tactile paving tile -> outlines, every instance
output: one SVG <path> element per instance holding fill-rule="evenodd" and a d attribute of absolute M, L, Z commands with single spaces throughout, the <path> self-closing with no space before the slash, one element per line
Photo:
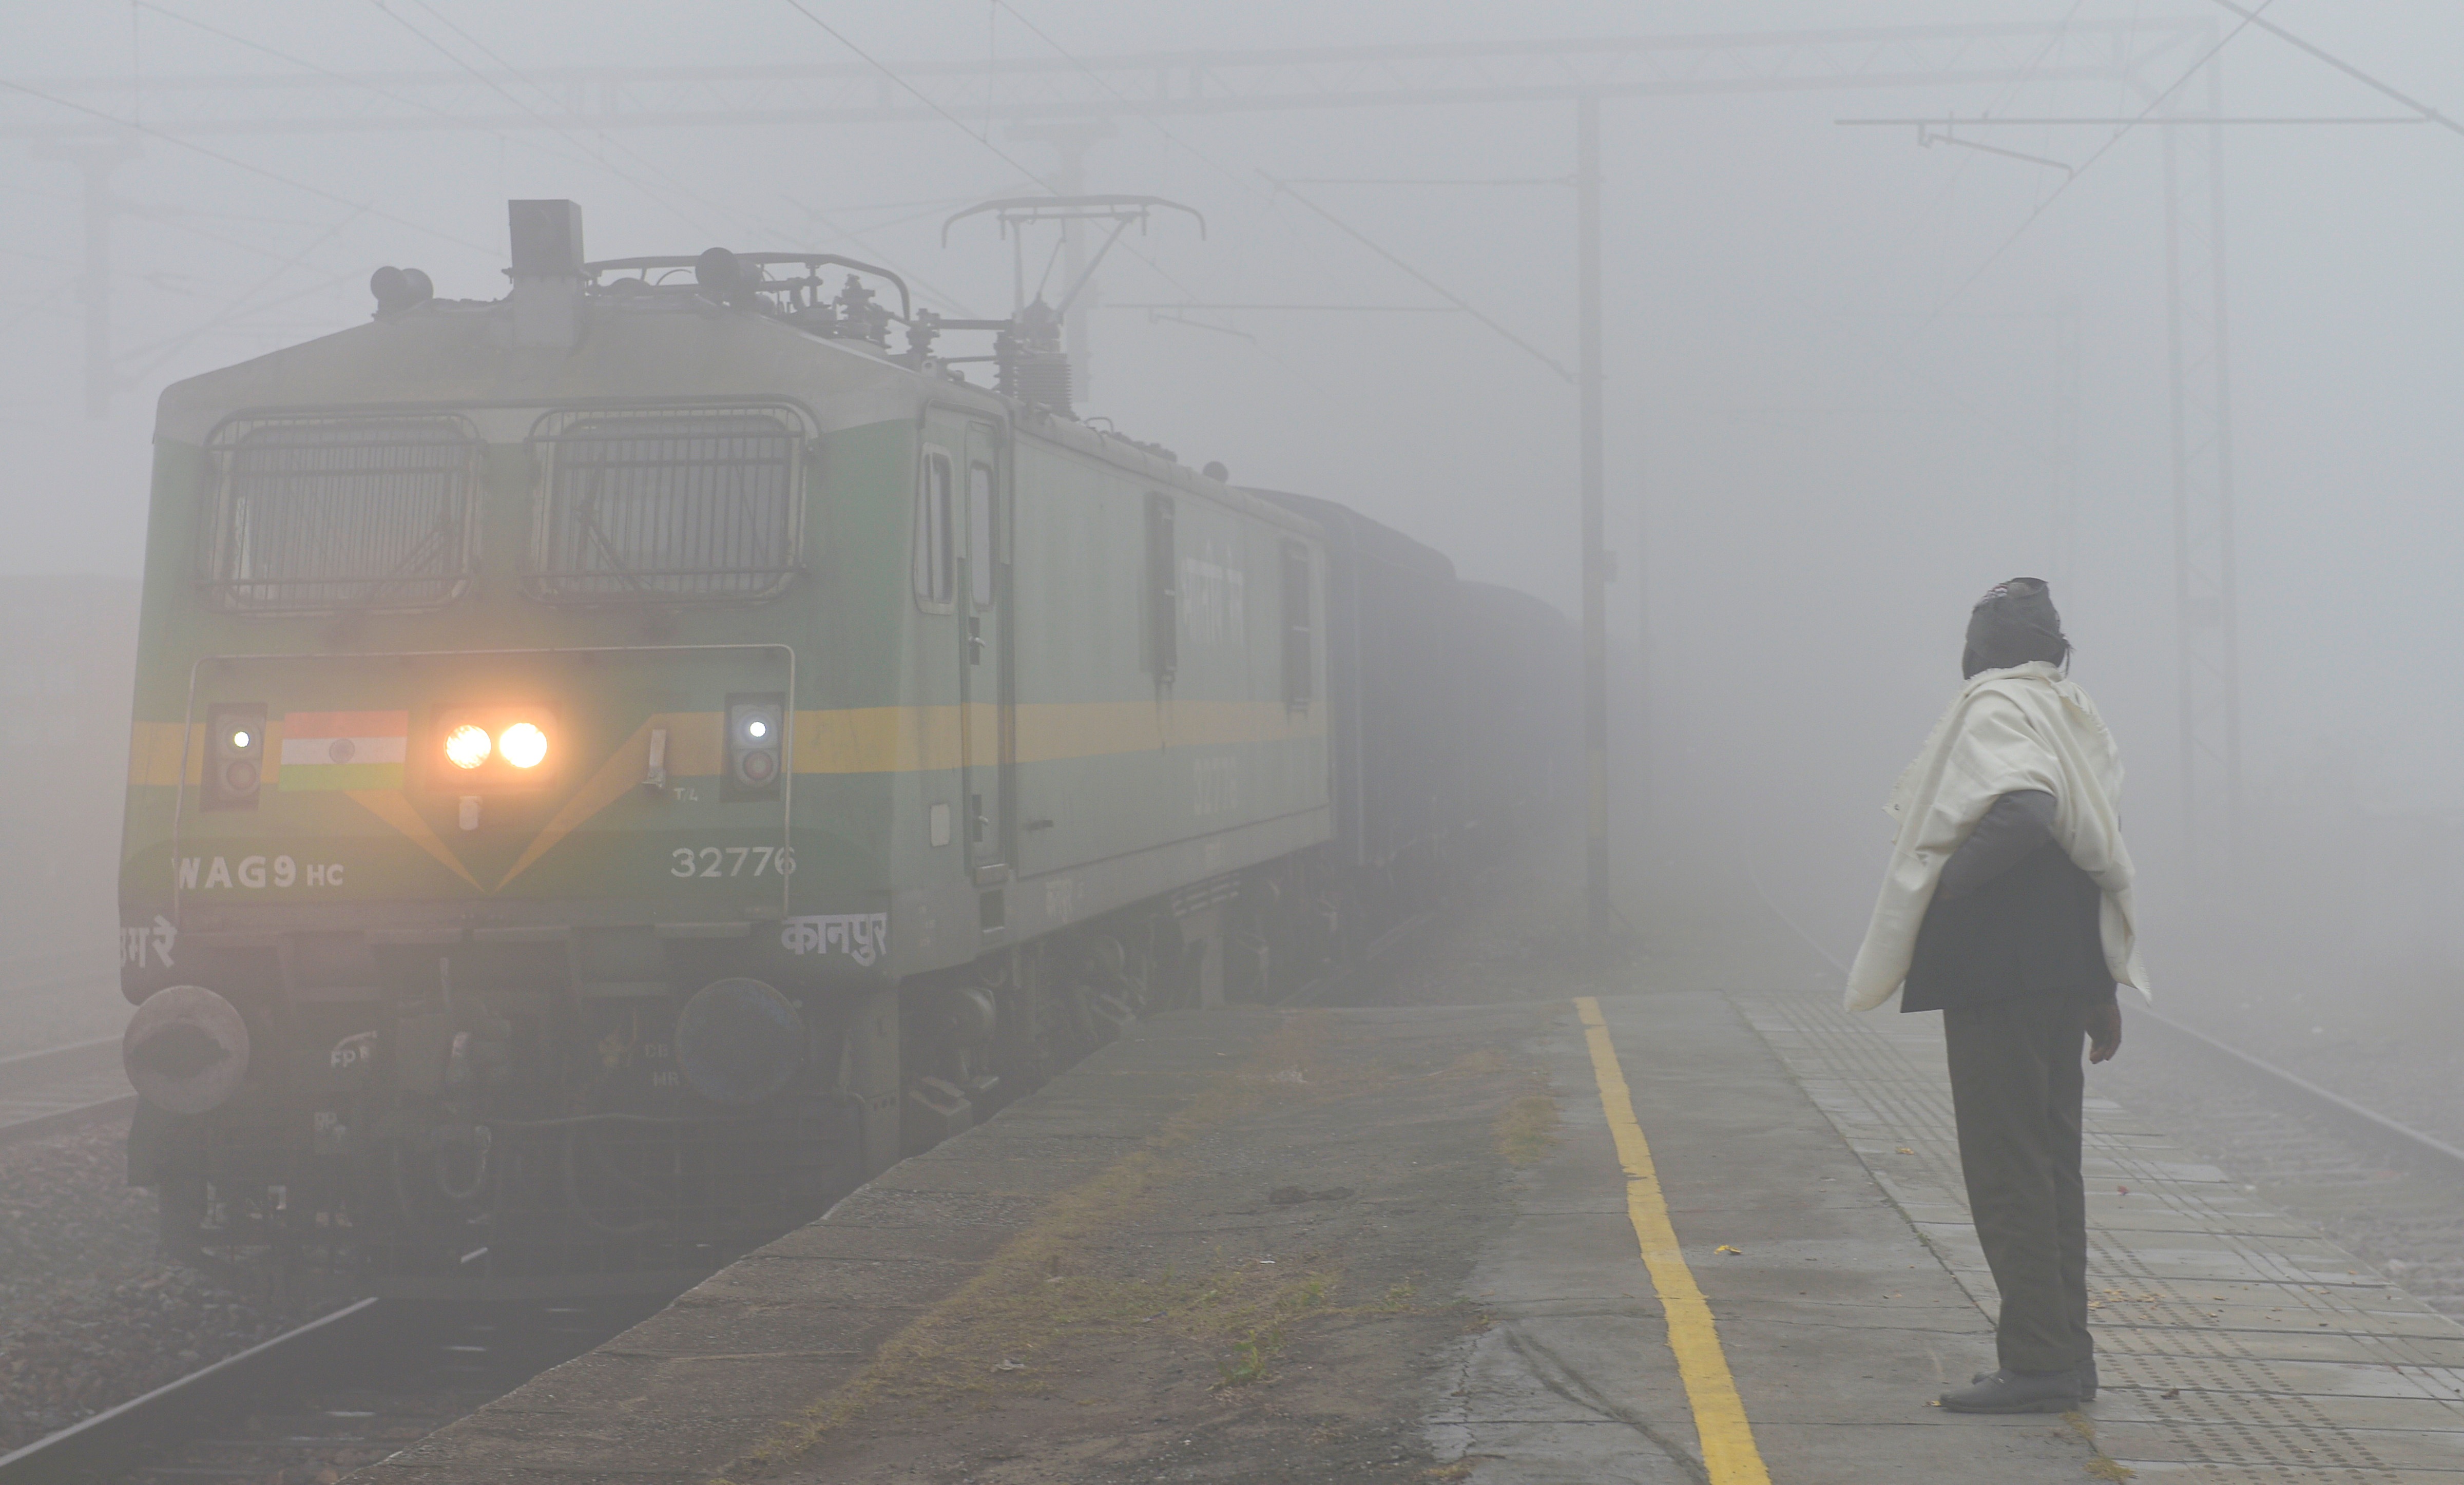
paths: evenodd
<path fill-rule="evenodd" d="M 2311 1229 L 2272 1209 L 2109 1100 L 2094 1097 L 2092 1082 L 2085 1122 L 2090 1263 L 2101 1390 L 2092 1411 L 2101 1450 L 2146 1479 L 2294 1485 L 2464 1480 L 2464 1327 L 2384 1280 Z M 1938 1017 L 1879 1013 L 1854 1018 L 1823 999 L 1774 994 L 1730 996 L 1989 1317 L 1999 1303 L 1968 1219 Z"/>

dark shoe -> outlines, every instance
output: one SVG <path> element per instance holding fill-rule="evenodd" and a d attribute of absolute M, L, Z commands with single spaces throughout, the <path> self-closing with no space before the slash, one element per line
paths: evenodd
<path fill-rule="evenodd" d="M 2005 1369 L 1990 1373 L 1969 1387 L 1942 1394 L 1939 1404 L 1949 1411 L 1981 1413 L 2064 1412 L 2079 1405 L 2081 1376 L 2078 1367 L 2049 1372 L 2023 1372 Z"/>

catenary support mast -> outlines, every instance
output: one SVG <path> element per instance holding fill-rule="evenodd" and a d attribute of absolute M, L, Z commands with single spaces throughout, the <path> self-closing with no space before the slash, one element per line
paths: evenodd
<path fill-rule="evenodd" d="M 1577 280 L 1579 438 L 1583 605 L 1583 678 L 1588 835 L 1586 867 L 1587 928 L 1595 947 L 1606 942 L 1611 918 L 1607 766 L 1606 616 L 1607 555 L 1604 536 L 1604 508 L 1599 99 L 1587 93 L 1576 99 Z"/>

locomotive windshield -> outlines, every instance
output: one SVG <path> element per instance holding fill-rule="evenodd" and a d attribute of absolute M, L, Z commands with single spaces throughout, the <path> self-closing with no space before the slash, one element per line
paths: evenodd
<path fill-rule="evenodd" d="M 227 424 L 209 446 L 219 477 L 204 557 L 203 590 L 209 604 L 231 610 L 270 613 L 427 606 L 451 601 L 469 584 L 475 554 L 472 517 L 481 445 L 471 426 L 456 417 L 344 420 L 282 420 Z"/>
<path fill-rule="evenodd" d="M 546 471 L 528 588 L 541 600 L 590 601 L 766 597 L 782 589 L 797 572 L 803 434 L 783 409 L 709 410 L 553 414 L 538 435 Z"/>

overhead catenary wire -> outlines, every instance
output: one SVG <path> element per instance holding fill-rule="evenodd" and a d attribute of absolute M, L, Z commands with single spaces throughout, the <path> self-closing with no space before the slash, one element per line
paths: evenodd
<path fill-rule="evenodd" d="M 470 31 L 455 22 L 429 0 L 411 0 L 447 29 L 509 76 L 530 87 L 561 115 L 573 118 L 573 110 L 539 80 L 514 65 Z M 720 216 L 732 216 L 730 209 L 705 196 L 661 167 L 619 137 L 603 136 L 609 146 L 627 156 L 686 200 Z M 569 130 L 558 130 L 583 149 L 593 160 L 633 185 L 649 189 L 640 180 L 619 169 Z M 747 219 L 758 233 L 772 229 L 759 219 Z M 697 220 L 690 213 L 678 211 L 680 217 L 690 222 Z M 661 202 L 673 211 L 673 203 Z"/>
<path fill-rule="evenodd" d="M 233 302 L 224 313 L 175 337 L 126 352 L 123 356 L 139 356 L 150 351 L 160 351 L 151 361 L 121 379 L 129 383 L 143 380 L 182 350 L 206 337 L 237 334 L 264 337 L 286 333 L 283 326 L 261 323 L 247 327 L 232 323 L 244 314 L 256 317 L 361 280 L 362 276 L 354 268 L 275 297 L 250 303 Z M 319 322 L 304 328 L 318 334 L 331 330 L 330 322 Z"/>
<path fill-rule="evenodd" d="M 1364 303 L 1246 302 L 1239 301 L 1114 301 L 1106 307 L 1117 309 L 1358 313 L 1396 313 L 1460 314 L 1463 310 L 1453 305 L 1409 305 Z"/>
<path fill-rule="evenodd" d="M 1030 179 L 1042 181 L 1044 177 L 1019 161 L 987 137 L 979 135 L 963 120 L 900 74 L 867 51 L 799 0 L 782 0 L 786 5 L 895 85 L 924 104 L 929 110 L 949 122 L 966 136 Z"/>
<path fill-rule="evenodd" d="M 979 134 L 959 118 L 804 5 L 802 0 L 782 0 L 788 6 L 893 84 L 908 93 L 968 138 L 1026 177 L 1050 187 L 1045 177 L 986 137 Z M 1194 296 L 1197 292 L 1135 247 L 1125 247 L 1129 254 L 1185 295 Z M 1316 385 L 1307 372 L 1260 347 L 1260 353 L 1292 375 Z"/>
<path fill-rule="evenodd" d="M 336 204 L 352 207 L 367 215 L 481 254 L 494 256 L 496 250 L 406 217 L 390 213 L 341 194 L 255 164 L 170 133 L 58 96 L 2 76 L 0 87 L 149 139 L 158 140 L 242 172 Z"/>
<path fill-rule="evenodd" d="M 2070 172 L 1985 259 L 1926 317 L 1920 329 L 1928 327 L 1991 270 L 2028 230 L 2092 167 L 2220 54 L 2229 44 L 2258 20 L 2258 11 L 2245 12 L 2243 22 L 2223 35 L 2176 78 L 2148 100 L 2147 104 Z M 2260 0 L 2259 12 L 2274 4 L 2276 0 Z"/>
<path fill-rule="evenodd" d="M 360 89 L 388 100 L 443 120 L 456 117 L 447 109 L 384 86 L 369 78 L 341 73 L 319 63 L 161 5 L 154 0 L 131 0 L 136 7 L 175 21 L 223 40 L 341 84 Z M 533 139 L 480 125 L 472 125 L 501 143 L 519 142 L 554 158 L 600 166 L 638 188 L 670 210 L 677 210 L 672 203 L 663 200 L 642 181 L 625 175 L 603 157 L 589 153 L 568 130 L 555 129 L 556 135 L 581 151 L 577 153 L 547 149 Z M 553 123 L 535 110 L 523 108 L 532 118 L 554 130 Z M 460 65 L 459 59 L 444 52 L 429 38 L 422 37 L 428 44 Z M 473 73 L 480 81 L 494 87 L 489 79 Z M 495 54 L 480 46 L 482 53 L 495 59 Z M 518 100 L 505 95 L 517 107 L 524 107 Z M 395 15 L 396 24 L 407 24 Z M 456 34 L 468 34 L 455 28 Z M 465 64 L 462 70 L 472 72 Z"/>
<path fill-rule="evenodd" d="M 1380 186 L 1571 186 L 1575 184 L 1573 176 L 1541 177 L 1451 178 L 1342 177 L 1310 178 L 1307 177 L 1284 177 L 1284 185 Z"/>
<path fill-rule="evenodd" d="M 700 226 L 705 219 L 684 209 L 640 177 L 624 170 L 598 151 L 590 149 L 570 130 L 560 125 L 400 17 L 385 10 L 383 0 L 371 0 L 382 11 L 474 78 L 494 90 L 536 120 L 581 147 L 591 161 L 634 186 L 684 222 Z M 757 236 L 778 230 L 758 219 L 737 219 L 732 210 L 686 185 L 620 140 L 607 141 L 670 189 L 714 217 L 735 219 L 740 229 L 749 221 Z M 426 0 L 412 0 L 457 37 L 510 76 L 536 91 L 561 114 L 570 115 L 570 109 L 553 100 L 552 92 Z M 816 208 L 802 207 L 812 221 L 876 257 L 881 255 L 863 234 L 842 226 Z M 777 235 L 792 237 L 799 234 L 781 230 Z"/>
<path fill-rule="evenodd" d="M 1006 11 L 1063 59 L 1081 72 L 1118 101 L 1133 108 L 1140 120 L 1172 143 L 1253 195 L 1263 194 L 1271 213 L 1278 195 L 1276 190 L 1260 191 L 1257 183 L 1175 133 L 1147 110 L 1135 108 L 1136 101 L 1118 90 L 1090 65 L 1071 53 L 1017 8 L 1010 0 L 991 0 L 992 4 Z M 1133 247 L 1127 251 L 1186 294 L 1190 290 Z M 1356 241 L 1395 262 L 1394 256 L 1358 231 L 1346 228 Z M 1199 328 L 1225 330 L 1195 321 L 1182 321 Z M 1285 362 L 1261 349 L 1281 366 Z M 1257 338 L 1243 336 L 1254 344 Z"/>
<path fill-rule="evenodd" d="M 152 372 L 196 338 L 218 328 L 251 308 L 250 302 L 297 268 L 310 255 L 359 218 L 362 212 L 354 210 L 329 226 L 325 230 L 297 249 L 269 273 L 236 296 L 216 316 L 188 331 L 148 346 L 141 346 L 121 354 L 128 359 L 159 351 L 152 360 L 121 379 L 133 383 Z M 356 274 L 346 273 L 309 290 L 272 302 L 262 307 L 270 309 L 319 291 Z"/>
<path fill-rule="evenodd" d="M 2435 108 L 2409 96 L 2261 16 L 2273 0 L 2265 0 L 2255 11 L 2229 0 L 2215 0 L 2223 9 L 2242 18 L 2244 26 L 2254 26 L 2389 98 L 2418 112 L 2425 120 L 2464 136 L 2464 125 Z"/>
<path fill-rule="evenodd" d="M 1138 108 L 1135 100 L 1119 91 L 1091 66 L 1072 54 L 1017 8 L 1010 0 L 990 0 L 995 7 L 1006 11 L 1064 60 L 1080 71 L 1119 102 L 1133 109 L 1137 117 L 1166 140 L 1253 195 L 1259 193 L 1255 183 L 1175 133 L 1149 110 Z"/>
<path fill-rule="evenodd" d="M 1022 175 L 1050 190 L 1042 174 L 1024 164 L 985 135 L 979 135 L 963 120 L 803 4 L 801 0 L 783 0 L 786 5 L 895 85 L 910 94 L 977 144 L 987 150 Z M 828 225 L 828 219 L 815 208 L 804 207 L 817 220 Z M 854 240 L 862 241 L 854 233 L 833 227 Z"/>
<path fill-rule="evenodd" d="M 528 117 L 576 145 L 600 167 L 642 191 L 646 196 L 689 224 L 699 220 L 693 212 L 684 209 L 661 188 L 616 164 L 571 131 L 551 119 L 394 10 L 384 0 L 367 0 L 375 10 L 442 57 Z M 468 36 L 461 29 L 439 15 L 440 20 L 486 56 L 503 66 L 502 59 Z M 714 203 L 698 201 L 706 209 L 718 209 Z M 519 77 L 518 71 L 506 66 L 506 71 Z M 696 199 L 689 190 L 682 191 L 690 199 Z M 421 6 L 434 16 L 433 8 Z"/>
<path fill-rule="evenodd" d="M 1426 273 L 1376 243 L 1282 181 L 1266 176 L 1280 194 L 1287 195 L 1368 250 L 1538 360 L 1570 384 L 1576 380 L 1573 373 L 1563 364 Z"/>
<path fill-rule="evenodd" d="M 2071 7 L 2019 74 L 2011 79 L 1985 111 L 1991 114 L 2007 104 L 2020 87 L 2031 81 L 2045 59 L 2067 34 L 2085 0 L 2073 0 Z M 1945 178 L 1929 202 L 1912 216 L 1899 245 L 1903 248 L 1916 238 L 1953 194 L 1973 160 L 1964 154 Z"/>

